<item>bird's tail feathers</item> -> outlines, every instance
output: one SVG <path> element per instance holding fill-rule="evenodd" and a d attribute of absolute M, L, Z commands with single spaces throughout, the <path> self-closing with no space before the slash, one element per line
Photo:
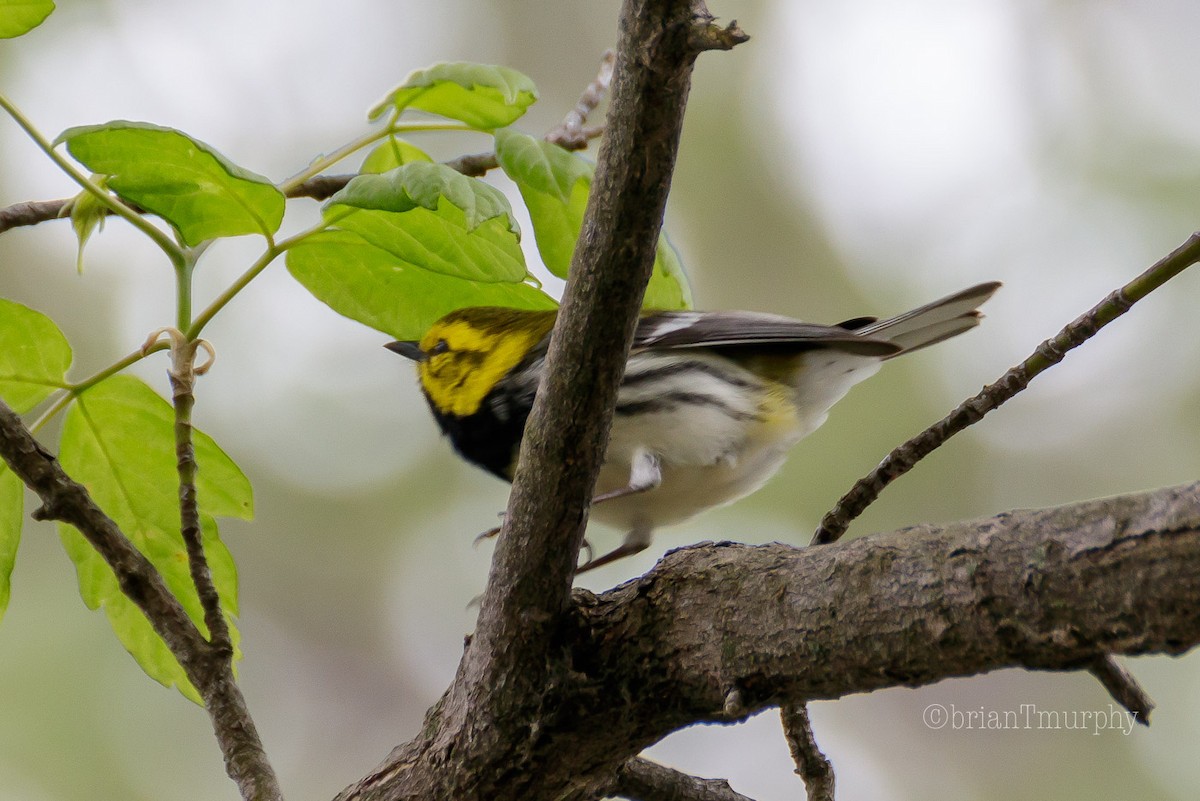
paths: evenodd
<path fill-rule="evenodd" d="M 964 332 L 978 325 L 983 316 L 977 309 L 1001 286 L 1000 282 L 988 282 L 972 287 L 899 315 L 855 329 L 856 334 L 877 339 L 885 339 L 899 346 L 903 349 L 884 358 L 889 358 L 934 344 Z"/>

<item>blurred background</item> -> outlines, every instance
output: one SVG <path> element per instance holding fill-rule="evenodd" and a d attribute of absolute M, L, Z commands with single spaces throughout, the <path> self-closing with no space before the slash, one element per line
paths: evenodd
<path fill-rule="evenodd" d="M 849 396 L 762 492 L 657 536 L 652 549 L 579 582 L 599 591 L 647 570 L 666 549 L 705 539 L 806 543 L 821 514 L 892 446 L 933 421 L 1200 227 L 1200 64 L 1194 49 L 1200 6 L 1188 0 L 816 2 L 710 0 L 710 10 L 754 36 L 745 46 L 699 59 L 666 224 L 702 307 L 767 310 L 822 322 L 897 312 L 983 280 L 1004 281 L 981 329 L 888 367 Z M 257 280 L 206 330 L 221 358 L 200 386 L 196 417 L 254 480 L 258 520 L 222 524 L 242 576 L 243 686 L 290 799 L 328 799 L 410 737 L 451 678 L 486 577 L 492 545 L 470 545 L 505 506 L 507 486 L 457 460 L 435 431 L 408 365 L 380 347 L 387 338 L 335 315 L 296 286 L 278 263 Z M 51 137 L 69 126 L 125 118 L 177 127 L 211 144 L 241 165 L 280 181 L 365 130 L 365 111 L 413 69 L 457 59 L 512 65 L 534 78 L 542 98 L 518 127 L 540 135 L 571 107 L 615 39 L 617 2 L 343 2 L 214 0 L 204 4 L 139 0 L 61 0 L 59 10 L 30 36 L 0 43 L 0 87 Z M 859 535 L 923 521 L 946 521 L 1186 482 L 1200 475 L 1200 267 L 1140 305 L 999 412 L 955 440 L 884 494 L 852 531 Z M 839 799 L 1192 798 L 1200 779 L 1200 656 L 1129 660 L 1158 705 L 1151 731 L 971 730 L 926 725 L 924 709 L 1109 711 L 1109 696 L 1087 675 L 1007 672 L 814 704 L 815 735 L 838 769 Z M 77 594 L 74 573 L 51 526 L 30 524 L 20 548 L 10 609 L 0 628 L 0 799 L 236 799 L 203 712 L 147 679 Z M 118 221 L 92 240 L 81 277 L 65 221 L 0 236 L 0 294 L 47 312 L 69 335 L 81 378 L 117 360 L 172 317 L 171 269 Z M 737 790 L 764 801 L 802 793 L 773 711 L 736 727 L 693 727 L 653 747 L 650 756 L 701 775 L 728 777 Z M 6 119 L 0 121 L 0 204 L 68 196 L 75 190 Z M 260 245 L 247 237 L 212 248 L 200 267 L 198 308 L 247 267 Z M 486 139 L 418 139 L 440 158 L 486 148 Z M 136 370 L 165 394 L 165 355 Z M 314 218 L 316 203 L 297 201 L 289 211 L 290 230 Z M 600 550 L 613 548 L 621 533 L 597 529 L 588 535 Z"/>

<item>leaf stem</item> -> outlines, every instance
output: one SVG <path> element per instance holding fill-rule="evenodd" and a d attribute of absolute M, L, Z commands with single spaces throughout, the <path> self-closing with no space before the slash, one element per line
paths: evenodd
<path fill-rule="evenodd" d="M 286 195 L 306 181 L 323 172 L 331 166 L 361 149 L 375 142 L 397 133 L 424 131 L 477 131 L 479 130 L 463 123 L 443 123 L 433 122 L 405 123 L 392 120 L 386 127 L 376 131 L 371 131 L 343 145 L 329 154 L 316 159 L 306 168 L 279 185 L 278 189 Z"/>
<path fill-rule="evenodd" d="M 281 254 L 310 236 L 326 228 L 329 223 L 325 220 L 293 236 L 277 242 L 268 239 L 268 248 L 253 264 L 202 311 L 201 311 L 184 331 L 189 340 L 195 340 L 215 315 Z"/>
<path fill-rule="evenodd" d="M 86 176 L 67 160 L 54 146 L 8 98 L 0 93 L 0 108 L 4 109 L 46 155 L 85 191 L 94 197 L 103 205 L 141 231 L 163 251 L 178 270 L 186 260 L 184 252 L 168 235 Z"/>
<path fill-rule="evenodd" d="M 122 371 L 153 353 L 166 349 L 169 345 L 165 342 L 157 342 L 146 348 L 137 350 L 83 381 L 67 384 L 51 406 L 30 426 L 30 430 L 35 433 L 39 431 L 54 417 L 62 411 L 85 390 Z"/>

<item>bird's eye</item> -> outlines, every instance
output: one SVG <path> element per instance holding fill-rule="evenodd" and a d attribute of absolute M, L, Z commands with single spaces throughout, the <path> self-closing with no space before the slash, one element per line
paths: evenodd
<path fill-rule="evenodd" d="M 433 356 L 448 352 L 451 349 L 445 339 L 439 339 L 428 352 L 428 356 Z"/>

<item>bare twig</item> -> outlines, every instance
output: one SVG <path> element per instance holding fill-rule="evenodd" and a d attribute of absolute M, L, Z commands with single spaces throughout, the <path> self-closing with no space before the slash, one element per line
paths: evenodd
<path fill-rule="evenodd" d="M 613 786 L 607 792 L 634 801 L 754 801 L 748 797 L 733 790 L 727 781 L 720 779 L 704 779 L 684 773 L 643 758 L 634 758 L 625 763 L 619 770 Z"/>
<path fill-rule="evenodd" d="M 1103 327 L 1128 311 L 1132 305 L 1200 259 L 1200 233 L 1194 233 L 1186 242 L 1127 284 L 1111 293 L 1097 305 L 1068 325 L 1053 338 L 1045 341 L 1021 364 L 1009 370 L 1001 378 L 961 404 L 942 420 L 896 448 L 884 458 L 876 468 L 856 483 L 823 518 L 812 540 L 812 544 L 827 544 L 839 539 L 852 521 L 877 499 L 882 490 L 951 437 L 973 424 L 1020 392 L 1039 374 L 1063 359 L 1066 353 L 1084 343 Z"/>
<path fill-rule="evenodd" d="M 1099 658 L 1089 667 L 1089 671 L 1102 685 L 1116 701 L 1132 715 L 1134 721 L 1148 727 L 1150 723 L 1150 716 L 1155 704 L 1133 675 L 1112 655 L 1106 655 Z"/>
<path fill-rule="evenodd" d="M 785 702 L 780 708 L 781 720 L 790 751 L 796 766 L 796 772 L 805 784 L 808 801 L 834 801 L 835 778 L 832 764 L 820 750 L 813 734 L 807 708 L 804 703 Z"/>
<path fill-rule="evenodd" d="M 601 103 L 609 90 L 616 61 L 616 52 L 608 49 L 603 55 L 600 68 L 596 77 L 583 92 L 572 110 L 567 113 L 560 125 L 548 132 L 545 137 L 546 141 L 551 142 L 569 150 L 586 149 L 591 139 L 600 134 L 601 128 L 584 129 L 589 117 Z"/>

